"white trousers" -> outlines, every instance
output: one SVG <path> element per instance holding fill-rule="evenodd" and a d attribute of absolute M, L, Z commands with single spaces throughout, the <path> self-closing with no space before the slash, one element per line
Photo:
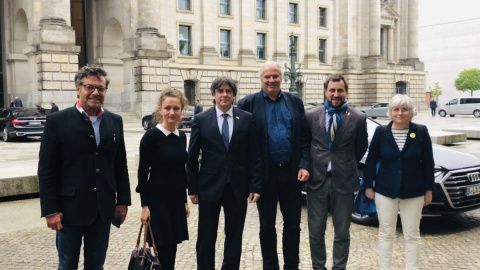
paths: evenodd
<path fill-rule="evenodd" d="M 421 242 L 419 229 L 424 200 L 424 196 L 408 199 L 393 199 L 375 192 L 375 200 L 379 221 L 379 256 L 380 270 L 391 270 L 392 254 L 392 248 L 395 237 L 398 212 L 400 212 L 402 228 L 405 242 L 405 269 L 410 270 L 414 270 L 418 269 Z"/>

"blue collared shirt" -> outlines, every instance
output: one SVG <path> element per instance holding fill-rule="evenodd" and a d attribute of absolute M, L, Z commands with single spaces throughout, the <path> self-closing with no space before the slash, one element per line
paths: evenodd
<path fill-rule="evenodd" d="M 280 92 L 279 97 L 275 100 L 271 100 L 262 89 L 262 93 L 264 98 L 265 110 L 268 134 L 268 146 L 269 150 L 270 164 L 282 164 L 290 161 L 292 152 L 291 146 L 292 134 L 291 127 L 292 129 L 292 116 L 286 105 L 286 103 L 282 92 Z"/>

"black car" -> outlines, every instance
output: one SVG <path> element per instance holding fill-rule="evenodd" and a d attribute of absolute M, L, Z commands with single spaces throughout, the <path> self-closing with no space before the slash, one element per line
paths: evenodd
<path fill-rule="evenodd" d="M 2 137 L 5 142 L 9 142 L 16 138 L 20 137 L 41 136 L 43 133 L 46 121 L 46 115 L 42 112 L 35 108 L 5 108 L 0 113 L 0 132 L 2 132 Z"/>
<path fill-rule="evenodd" d="M 192 111 L 184 111 L 186 112 L 182 112 L 181 120 L 180 120 L 178 129 L 182 129 L 187 128 L 191 128 L 194 117 L 194 112 Z M 142 118 L 142 127 L 146 130 L 150 129 L 151 128 L 157 124 L 154 120 L 154 116 L 155 112 L 151 114 L 147 115 Z"/>
<path fill-rule="evenodd" d="M 437 216 L 460 213 L 473 210 L 480 208 L 480 159 L 470 154 L 450 149 L 444 146 L 433 144 L 433 151 L 435 166 L 435 186 L 432 201 L 430 205 L 423 208 L 423 216 Z M 359 224 L 368 225 L 372 225 L 378 223 L 378 219 L 376 214 L 370 215 L 362 215 L 354 211 L 352 217 L 352 221 Z M 367 123 L 369 138 L 369 143 L 372 138 L 374 131 L 379 124 L 371 119 L 367 119 Z M 359 167 L 359 173 L 363 176 L 363 167 L 368 151 L 361 161 Z"/>

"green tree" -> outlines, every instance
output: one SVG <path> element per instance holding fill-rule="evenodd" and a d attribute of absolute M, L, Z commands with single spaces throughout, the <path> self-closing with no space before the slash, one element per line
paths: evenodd
<path fill-rule="evenodd" d="M 442 92 L 442 88 L 440 87 L 438 82 L 436 82 L 435 85 L 436 86 L 432 89 L 429 85 L 429 90 L 431 94 L 432 98 L 434 98 L 436 101 L 438 97 L 439 96 L 443 94 Z"/>
<path fill-rule="evenodd" d="M 480 69 L 474 68 L 466 70 L 464 70 L 459 73 L 458 77 L 455 81 L 455 87 L 460 91 L 465 92 L 470 91 L 472 97 L 473 95 L 473 91 L 480 90 Z"/>

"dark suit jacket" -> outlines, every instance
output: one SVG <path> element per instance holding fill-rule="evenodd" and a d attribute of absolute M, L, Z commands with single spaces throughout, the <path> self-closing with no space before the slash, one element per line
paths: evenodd
<path fill-rule="evenodd" d="M 226 148 L 224 142 L 219 130 L 215 106 L 208 110 L 197 115 L 192 124 L 187 163 L 187 173 L 189 185 L 188 195 L 198 195 L 200 200 L 214 202 L 219 200 L 221 196 L 228 176 L 230 179 L 232 188 L 237 200 L 246 199 L 250 193 L 261 193 L 261 184 L 260 177 L 261 165 L 260 156 L 253 128 L 252 115 L 246 112 L 233 107 L 233 131 L 228 150 Z M 200 150 L 202 151 L 201 164 L 200 169 L 198 160 Z"/>
<path fill-rule="evenodd" d="M 311 189 L 317 189 L 323 184 L 327 171 L 329 162 L 331 161 L 331 171 L 335 188 L 338 193 L 343 194 L 353 193 L 359 189 L 359 179 L 357 165 L 360 160 L 366 151 L 368 146 L 368 136 L 366 122 L 366 115 L 353 108 L 348 108 L 343 116 L 343 120 L 331 150 L 327 142 L 325 125 L 326 117 L 325 106 L 321 106 L 307 111 L 306 116 L 308 126 L 310 131 L 311 139 L 310 155 L 311 161 L 311 174 L 310 178 L 307 182 Z"/>
<path fill-rule="evenodd" d="M 305 112 L 302 100 L 287 92 L 282 92 L 286 102 L 286 105 L 292 116 L 292 143 L 291 141 L 292 151 L 291 162 L 292 174 L 291 176 L 293 180 L 297 180 L 298 171 L 300 168 L 307 169 L 309 168 L 309 161 L 308 156 L 309 150 L 308 145 L 307 128 L 305 120 Z M 268 130 L 265 109 L 264 98 L 261 90 L 260 92 L 247 96 L 238 102 L 238 108 L 252 113 L 254 118 L 255 126 L 255 131 L 260 147 L 264 174 L 262 179 L 267 179 L 268 175 L 269 156 L 268 139 Z"/>
<path fill-rule="evenodd" d="M 423 196 L 427 190 L 433 190 L 434 186 L 434 164 L 431 138 L 426 127 L 419 129 L 417 124 L 411 122 L 404 147 L 401 152 L 392 134 L 392 121 L 386 128 L 382 143 L 380 143 L 381 132 L 382 126 L 378 126 L 375 132 L 371 142 L 364 170 L 365 188 L 373 188 L 375 181 L 375 191 L 387 197 L 405 199 Z M 381 162 L 377 173 L 376 171 L 377 161 Z"/>
<path fill-rule="evenodd" d="M 48 115 L 40 149 L 38 171 L 41 211 L 42 217 L 58 212 L 63 212 L 63 225 L 88 225 L 93 223 L 99 213 L 105 222 L 109 222 L 113 219 L 116 205 L 131 205 L 130 189 L 124 140 L 122 118 L 115 114 L 105 111 L 100 126 L 101 139 L 99 147 L 96 147 L 94 130 L 89 120 L 79 113 L 75 106 L 67 109 Z"/>

